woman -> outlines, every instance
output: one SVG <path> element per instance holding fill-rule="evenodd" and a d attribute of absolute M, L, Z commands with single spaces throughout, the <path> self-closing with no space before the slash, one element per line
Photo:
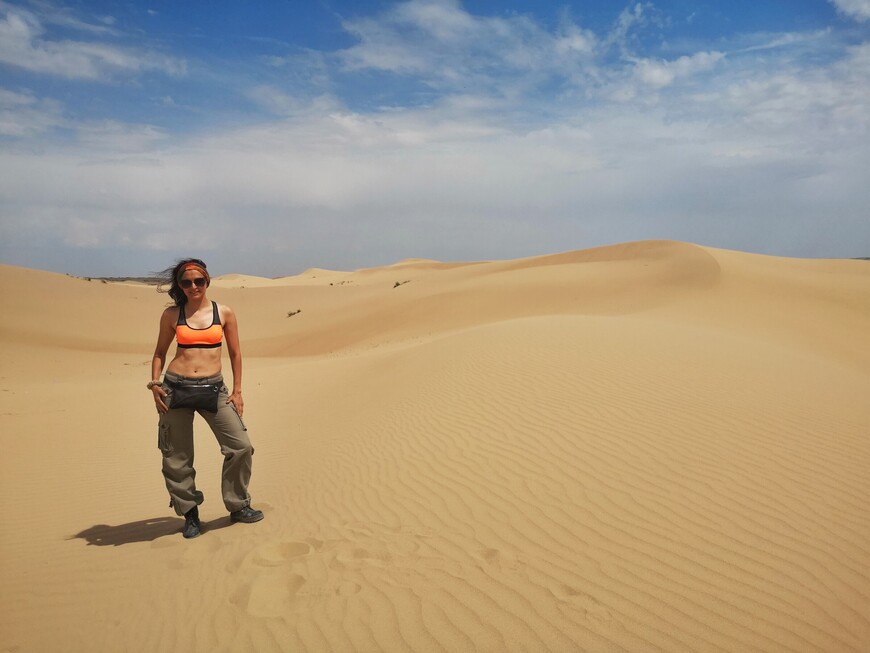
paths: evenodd
<path fill-rule="evenodd" d="M 169 285 L 168 294 L 176 304 L 163 312 L 148 387 L 152 392 L 159 418 L 158 444 L 163 456 L 163 474 L 170 497 L 170 507 L 185 518 L 183 537 L 192 539 L 202 532 L 197 506 L 203 502 L 203 494 L 195 488 L 193 417 L 197 411 L 211 427 L 223 453 L 222 488 L 223 500 L 233 522 L 253 523 L 263 519 L 263 512 L 251 508 L 247 487 L 250 480 L 253 450 L 242 418 L 244 407 L 242 396 L 242 363 L 236 317 L 230 308 L 207 299 L 210 279 L 205 262 L 192 258 L 183 260 L 163 271 L 163 281 L 157 291 Z M 222 341 L 225 337 L 233 375 L 233 391 L 229 393 L 221 375 Z M 167 351 L 174 338 L 178 344 L 176 355 L 169 363 L 162 383 L 160 377 L 165 363 Z"/>

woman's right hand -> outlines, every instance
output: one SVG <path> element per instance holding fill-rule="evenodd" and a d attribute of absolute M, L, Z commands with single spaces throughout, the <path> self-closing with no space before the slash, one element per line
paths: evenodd
<path fill-rule="evenodd" d="M 160 385 L 154 385 L 151 389 L 153 394 L 157 411 L 160 415 L 166 413 L 169 409 L 164 400 L 167 396 L 167 394 Z"/>

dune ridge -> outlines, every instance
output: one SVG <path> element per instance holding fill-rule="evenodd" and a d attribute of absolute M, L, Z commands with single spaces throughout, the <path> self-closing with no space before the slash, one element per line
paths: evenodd
<path fill-rule="evenodd" d="M 870 336 L 870 266 L 864 261 L 815 261 L 767 257 L 666 241 L 651 241 L 518 260 L 449 264 L 411 260 L 371 270 L 306 274 L 249 285 L 246 275 L 219 276 L 209 295 L 233 306 L 239 316 L 246 359 L 246 418 L 257 450 L 251 493 L 268 515 L 261 524 L 229 526 L 217 493 L 220 457 L 208 431 L 198 424 L 197 480 L 208 497 L 201 509 L 207 532 L 195 541 L 182 541 L 179 520 L 165 508 L 153 413 L 144 386 L 160 309 L 167 300 L 148 287 L 106 284 L 0 265 L 1 300 L 13 317 L 2 326 L 0 416 L 11 461 L 2 484 L 6 494 L 30 499 L 7 507 L 11 529 L 3 529 L 0 650 L 63 650 L 450 651 L 862 651 L 870 648 L 870 440 Z"/>

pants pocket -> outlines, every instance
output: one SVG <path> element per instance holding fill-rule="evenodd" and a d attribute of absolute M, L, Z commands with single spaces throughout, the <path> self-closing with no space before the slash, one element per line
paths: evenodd
<path fill-rule="evenodd" d="M 172 454 L 173 451 L 171 437 L 171 431 L 170 426 L 164 415 L 161 415 L 158 425 L 158 447 L 164 456 L 168 456 Z"/>
<path fill-rule="evenodd" d="M 243 421 L 241 416 L 238 413 L 234 405 L 230 404 L 232 411 L 235 415 L 238 420 L 243 431 L 247 431 L 247 428 Z"/>
<path fill-rule="evenodd" d="M 221 405 L 225 404 L 229 397 L 229 393 L 226 385 L 222 386 L 219 398 Z M 243 431 L 247 431 L 247 428 L 237 410 L 234 404 L 230 403 L 229 406 L 232 410 L 238 420 Z"/>
<path fill-rule="evenodd" d="M 173 392 L 173 388 L 169 386 L 165 381 L 162 388 L 166 394 L 163 398 L 163 401 L 167 408 L 171 408 Z"/>

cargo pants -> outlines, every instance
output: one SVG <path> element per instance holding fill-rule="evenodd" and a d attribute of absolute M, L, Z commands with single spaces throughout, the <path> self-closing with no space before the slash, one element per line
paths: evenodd
<path fill-rule="evenodd" d="M 205 378 L 189 378 L 167 372 L 163 378 L 175 384 L 191 384 L 214 383 L 220 384 L 217 413 L 189 408 L 171 409 L 160 415 L 158 430 L 158 444 L 163 456 L 162 471 L 170 498 L 170 505 L 178 515 L 182 515 L 204 501 L 203 493 L 196 489 L 195 481 L 193 423 L 194 413 L 198 412 L 206 421 L 215 435 L 224 458 L 221 485 L 223 501 L 227 511 L 234 512 L 250 504 L 251 499 L 247 489 L 251 477 L 253 449 L 245 425 L 233 406 L 227 403 L 229 394 L 221 375 Z M 165 401 L 171 407 L 171 388 L 164 386 L 169 396 Z"/>

